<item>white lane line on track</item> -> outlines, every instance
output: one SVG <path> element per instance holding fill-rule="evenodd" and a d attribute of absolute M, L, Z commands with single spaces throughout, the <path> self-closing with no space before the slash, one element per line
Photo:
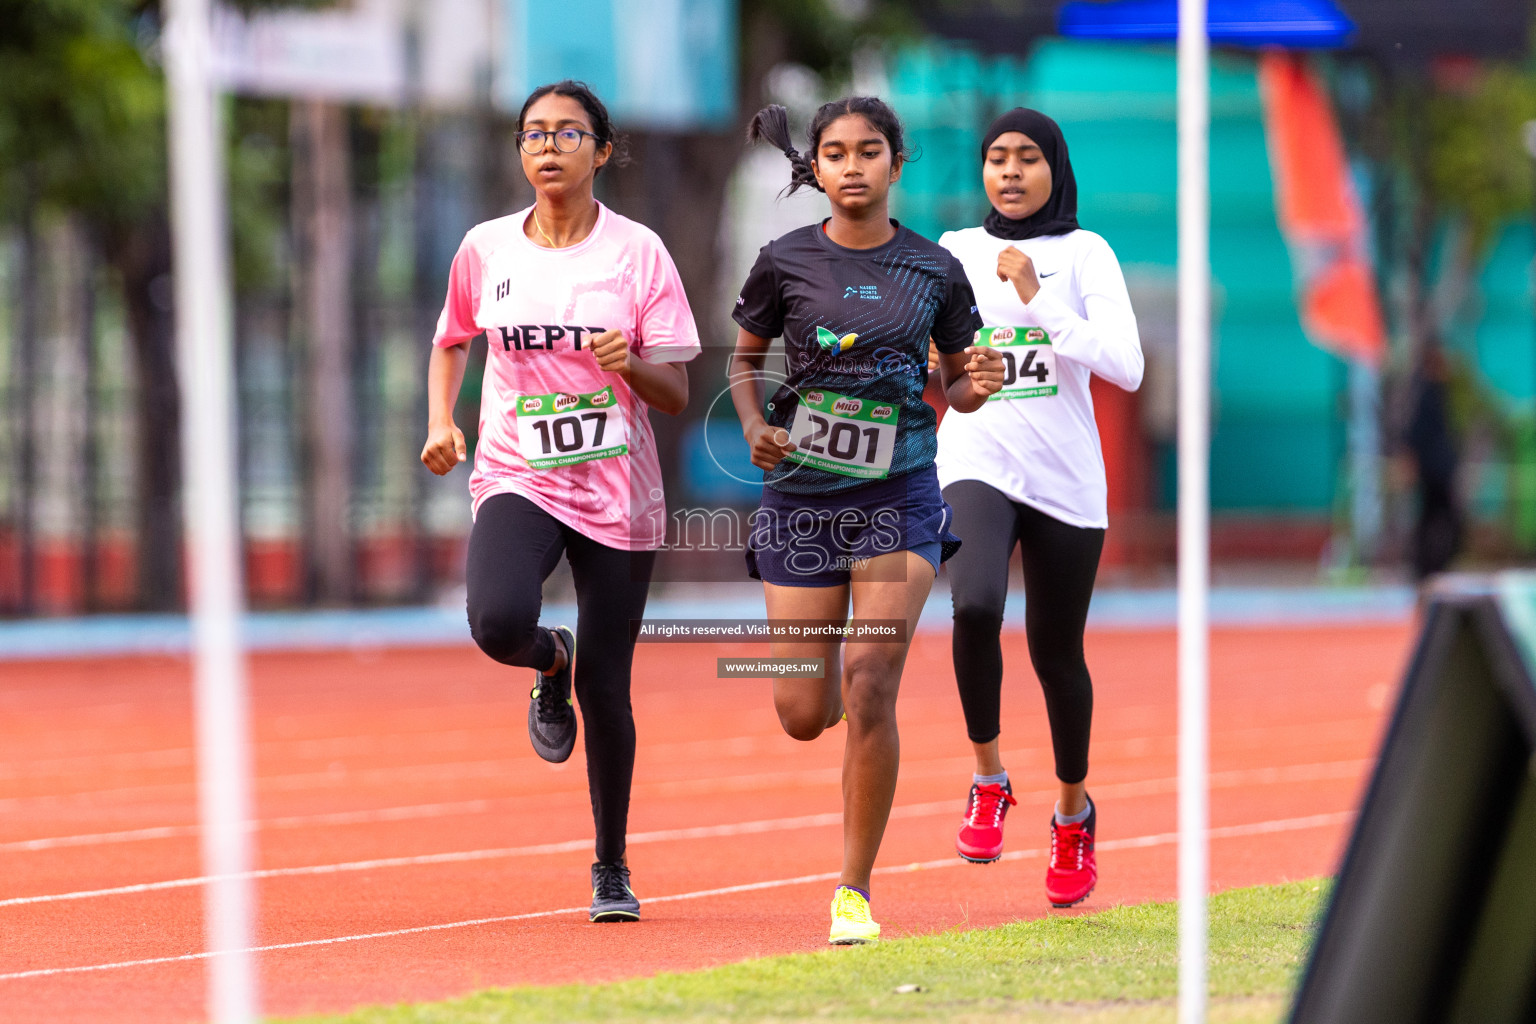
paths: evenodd
<path fill-rule="evenodd" d="M 263 761 L 333 760 L 348 756 L 366 756 L 379 751 L 407 747 L 417 754 L 465 752 L 479 745 L 495 745 L 501 742 L 506 730 L 493 724 L 474 729 L 413 731 L 289 740 L 268 740 L 257 745 L 258 757 Z M 192 747 L 170 747 L 145 750 L 48 758 L 15 758 L 0 761 L 0 782 L 77 774 L 192 766 L 194 754 Z M 752 756 L 779 739 L 779 735 L 762 733 L 706 740 L 690 740 L 650 744 L 645 752 L 649 760 L 676 760 Z M 527 763 L 538 764 L 529 756 Z"/>
<path fill-rule="evenodd" d="M 236 952 L 243 954 L 262 953 L 521 921 L 587 912 L 588 907 L 580 906 L 358 934 L 254 947 Z M 1347 823 L 1354 817 L 1354 811 L 1346 811 L 1209 829 L 1209 837 L 1214 840 L 1305 830 Z M 0 981 L 6 981 L 202 960 L 227 953 L 202 952 L 113 963 L 37 969 L 0 975 Z M 643 902 L 651 904 L 691 900 L 836 880 L 841 874 L 835 871 L 648 898 Z M 1099 850 L 1108 852 L 1176 844 L 1178 833 L 1162 833 L 1098 843 Z M 882 875 L 950 868 L 967 863 L 954 856 L 936 860 L 878 868 L 872 873 Z M 1044 857 L 1045 849 L 1031 849 L 1003 854 L 1002 862 Z"/>
<path fill-rule="evenodd" d="M 571 771 L 572 785 L 580 785 L 579 761 L 553 767 L 531 756 L 354 768 L 339 762 L 320 770 L 256 777 L 257 793 L 314 791 L 360 786 L 397 787 L 402 784 L 456 783 L 472 779 L 506 779 L 534 769 L 552 769 L 551 778 Z M 748 791 L 785 784 L 819 784 L 840 779 L 841 767 L 834 765 L 827 768 L 637 782 L 635 791 L 654 795 L 679 796 Z M 30 796 L 0 797 L 0 813 L 25 814 L 33 807 L 86 804 L 96 807 L 108 800 L 191 798 L 196 782 L 190 778 L 183 781 Z M 1227 731 L 1223 737 L 1239 749 L 1256 749 L 1302 729 L 1310 742 L 1335 734 L 1352 737 L 1372 733 L 1379 727 L 1379 715 L 1324 724 L 1308 723 Z M 969 769 L 971 757 L 927 758 L 902 764 L 904 778 Z M 1122 749 L 1129 743 L 1172 751 L 1175 736 L 1160 735 L 1102 742 L 1103 748 Z M 1048 748 L 1024 748 L 1004 752 L 1005 758 L 1050 760 Z M 648 760 L 658 748 L 647 748 Z"/>
<path fill-rule="evenodd" d="M 362 872 L 391 868 L 448 864 L 587 851 L 593 840 L 584 838 L 529 846 L 446 852 L 287 868 L 263 869 L 245 873 L 240 877 L 254 880 Z M 631 845 L 715 838 L 838 825 L 842 819 L 840 811 L 819 814 L 718 825 L 633 833 L 627 839 Z M 56 894 L 19 897 L 0 900 L 0 907 L 66 902 L 117 895 L 129 895 L 196 887 L 214 881 L 217 876 L 197 876 L 170 880 Z M 913 818 L 954 812 L 954 800 L 908 805 L 892 808 L 892 818 Z M 1099 845 L 1101 849 L 1116 849 L 1111 841 Z M 1171 833 L 1156 837 L 1160 841 Z"/>
<path fill-rule="evenodd" d="M 98 773 L 117 771 L 192 767 L 194 755 L 191 748 L 165 748 L 154 750 L 54 758 L 17 759 L 0 763 L 0 782 L 63 776 L 78 772 Z"/>
<path fill-rule="evenodd" d="M 255 879 L 336 874 L 391 868 L 466 862 L 587 851 L 593 846 L 591 837 L 529 846 L 462 851 L 373 859 L 333 864 L 257 870 L 245 873 L 241 877 Z M 626 838 L 629 845 L 742 835 L 841 824 L 841 811 L 820 814 L 719 825 L 634 833 Z M 171 880 L 57 894 L 0 899 L 0 907 L 62 902 L 114 895 L 135 894 L 200 886 L 214 880 L 214 876 L 198 876 Z M 954 811 L 956 805 L 953 800 L 929 805 L 911 805 L 893 810 L 893 815 L 912 816 L 934 810 Z"/>
<path fill-rule="evenodd" d="M 276 775 L 259 775 L 254 779 L 258 794 L 299 792 L 348 787 L 461 782 L 466 780 L 515 778 L 533 769 L 549 769 L 553 777 L 569 771 L 573 786 L 586 781 L 572 762 L 552 766 L 532 756 L 353 768 L 339 762 L 322 770 Z M 841 766 L 831 768 L 765 773 L 637 783 L 636 790 L 666 794 L 741 790 L 788 783 L 817 784 L 840 778 Z M 188 796 L 195 791 L 195 778 L 181 781 L 22 797 L 0 797 L 0 813 L 38 805 L 98 803 L 107 798 L 160 796 L 164 798 Z M 971 764 L 971 757 L 938 759 L 946 769 Z M 919 760 L 914 766 L 931 763 Z"/>
<path fill-rule="evenodd" d="M 375 823 L 485 813 L 512 802 L 513 798 L 496 798 L 267 819 L 252 823 L 255 831 L 282 830 Z M 1211 788 L 1359 778 L 1369 760 L 1348 760 L 1219 772 L 1211 774 Z M 89 846 L 195 836 L 199 833 L 196 825 L 173 825 L 100 833 L 0 842 L 0 852 L 30 852 L 66 847 Z M 1100 797 L 1136 797 L 1176 792 L 1176 776 L 1094 786 L 1094 793 Z M 893 809 L 894 816 L 921 816 L 959 805 L 951 803 L 910 805 Z M 1055 797 L 1054 789 L 1015 794 L 1020 801 Z"/>
<path fill-rule="evenodd" d="M 248 822 L 248 827 L 255 832 L 298 829 L 318 826 L 363 824 L 481 813 L 506 800 L 479 799 L 468 801 L 405 806 L 359 811 L 284 817 Z M 171 825 L 111 832 L 0 842 L 0 852 L 29 851 L 195 836 L 201 833 L 197 824 Z"/>

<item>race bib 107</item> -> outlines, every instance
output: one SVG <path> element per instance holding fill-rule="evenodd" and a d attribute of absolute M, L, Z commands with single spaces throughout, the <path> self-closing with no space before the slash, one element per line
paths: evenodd
<path fill-rule="evenodd" d="M 1005 373 L 1002 390 L 990 396 L 989 400 L 1011 400 L 1053 396 L 1058 392 L 1054 353 L 1047 331 L 1038 327 L 986 327 L 977 332 L 974 344 L 988 346 L 998 350 L 1005 362 Z"/>
<path fill-rule="evenodd" d="M 880 479 L 887 476 L 892 460 L 900 408 L 896 405 L 846 396 L 822 389 L 811 389 L 802 394 L 790 432 L 790 440 L 798 450 L 785 456 L 785 460 L 847 476 L 868 479 Z"/>
<path fill-rule="evenodd" d="M 597 459 L 616 457 L 627 453 L 627 432 L 624 414 L 612 387 L 587 394 L 554 394 L 521 396 L 515 399 L 520 451 L 530 467 L 538 469 L 554 468 Z"/>

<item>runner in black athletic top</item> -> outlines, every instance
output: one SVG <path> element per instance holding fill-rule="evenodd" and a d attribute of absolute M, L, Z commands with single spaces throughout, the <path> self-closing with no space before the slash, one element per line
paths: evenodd
<path fill-rule="evenodd" d="M 893 620 L 905 627 L 898 642 L 851 643 L 844 658 L 839 640 L 773 644 L 775 656 L 824 659 L 823 678 L 775 680 L 774 703 L 787 734 L 810 741 L 846 715 L 848 726 L 843 769 L 844 847 L 841 883 L 833 896 L 831 943 L 873 942 L 880 933 L 868 910 L 870 875 L 890 811 L 899 761 L 895 703 L 909 639 L 941 561 L 958 546 L 934 471 L 935 415 L 922 399 L 929 339 L 937 343 L 946 394 L 956 410 L 977 409 L 1002 383 L 1002 360 L 993 350 L 968 347 L 980 323 L 967 277 L 951 254 L 888 218 L 888 193 L 906 157 L 899 120 L 885 102 L 857 96 L 824 105 L 811 121 L 809 160 L 791 147 L 783 107 L 768 107 L 754 118 L 749 137 L 766 139 L 787 154 L 795 169 L 790 191 L 809 183 L 828 194 L 832 216 L 765 245 L 741 292 L 734 315 L 740 329 L 732 368 L 732 396 L 756 465 L 767 471 L 761 507 L 754 517 L 748 553 L 750 571 L 764 581 L 768 617 L 845 624 L 851 599 L 856 620 Z M 772 337 L 784 338 L 789 375 L 764 403 L 761 368 Z"/>

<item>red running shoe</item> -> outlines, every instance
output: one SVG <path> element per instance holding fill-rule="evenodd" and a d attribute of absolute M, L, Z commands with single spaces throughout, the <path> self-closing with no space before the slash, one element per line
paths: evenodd
<path fill-rule="evenodd" d="M 956 846 L 960 857 L 974 863 L 989 863 L 997 860 L 1003 852 L 1003 823 L 1009 806 L 1016 805 L 1009 783 L 980 785 L 973 783 L 962 825 L 957 835 Z"/>
<path fill-rule="evenodd" d="M 1053 814 L 1051 820 L 1051 845 L 1049 866 L 1046 875 L 1046 892 L 1052 906 L 1058 908 L 1070 907 L 1084 901 L 1094 889 L 1097 879 L 1095 852 L 1096 807 L 1090 797 L 1088 818 L 1079 823 L 1068 825 L 1059 824 Z"/>

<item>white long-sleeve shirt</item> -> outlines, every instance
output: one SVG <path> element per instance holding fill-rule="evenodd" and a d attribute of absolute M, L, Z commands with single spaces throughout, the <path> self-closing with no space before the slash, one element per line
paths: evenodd
<path fill-rule="evenodd" d="M 1108 525 L 1104 464 L 1089 385 L 1094 373 L 1129 392 L 1139 388 L 1145 367 L 1137 326 L 1119 263 L 1104 238 L 1087 230 L 1014 242 L 989 235 L 982 226 L 945 233 L 939 241 L 959 258 L 973 287 L 981 317 L 988 326 L 1044 328 L 1055 356 L 1056 394 L 990 401 L 971 414 L 946 414 L 938 431 L 937 465 L 941 487 L 962 480 L 978 480 L 1069 525 L 1101 529 Z M 997 257 L 1010 244 L 1031 257 L 1042 286 L 1032 302 L 1023 304 L 1012 283 L 997 278 Z"/>

